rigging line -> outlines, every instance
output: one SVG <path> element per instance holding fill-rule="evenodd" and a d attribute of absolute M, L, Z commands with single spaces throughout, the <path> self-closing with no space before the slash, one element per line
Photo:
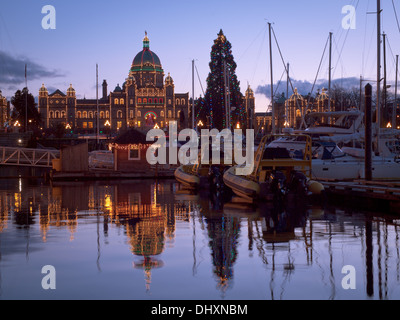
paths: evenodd
<path fill-rule="evenodd" d="M 247 52 L 253 45 L 260 36 L 262 32 L 266 33 L 266 31 L 264 27 L 264 25 L 256 37 L 251 43 L 245 50 L 238 60 L 237 59 L 238 63 L 244 56 Z"/>
<path fill-rule="evenodd" d="M 203 94 L 204 97 L 205 95 L 204 90 L 201 82 L 198 70 L 196 64 L 195 67 L 196 71 L 200 86 L 202 90 Z"/>
<path fill-rule="evenodd" d="M 337 67 L 338 62 L 341 57 L 344 47 L 345 44 L 350 30 L 350 28 L 348 28 L 343 43 L 340 53 L 337 60 L 336 65 Z M 358 0 L 355 8 L 355 12 L 356 12 L 359 4 L 359 0 Z M 336 67 L 335 69 L 333 74 L 332 75 L 332 79 L 336 70 Z"/>
<path fill-rule="evenodd" d="M 274 30 L 271 25 L 271 29 L 277 46 L 282 62 L 283 62 L 284 68 L 287 74 L 288 74 L 287 66 L 285 63 L 281 50 L 276 37 Z M 305 126 L 303 111 L 300 105 L 299 106 L 299 102 L 297 99 L 297 105 L 301 115 L 302 121 L 300 127 L 304 125 Z M 294 93 L 294 90 L 292 82 L 289 76 L 289 82 L 292 90 Z"/>
<path fill-rule="evenodd" d="M 340 63 L 342 72 L 341 77 L 343 80 L 343 69 L 345 69 L 345 67 L 343 61 L 340 56 L 340 54 L 337 62 L 339 65 L 339 61 Z M 338 54 L 339 54 L 339 53 L 336 41 L 335 40 L 334 38 L 334 42 L 335 48 Z M 334 67 L 337 69 L 338 67 L 339 66 Z"/>
<path fill-rule="evenodd" d="M 315 79 L 311 90 L 310 95 L 307 102 L 307 108 L 308 108 L 311 98 L 316 82 L 317 81 L 319 72 L 321 68 L 327 47 L 329 40 L 329 36 L 328 36 L 323 52 L 320 62 Z"/>
<path fill-rule="evenodd" d="M 284 70 L 278 83 L 277 82 L 277 86 L 274 93 L 274 98 L 277 93 L 279 87 L 282 81 L 282 79 L 284 75 L 286 72 L 286 70 Z"/>
<path fill-rule="evenodd" d="M 399 32 L 400 34 L 400 26 L 397 14 L 396 8 L 394 2 L 394 0 L 392 0 L 392 3 L 394 11 L 397 24 Z"/>
<path fill-rule="evenodd" d="M 392 56 L 392 70 L 395 69 L 396 61 L 396 59 L 391 47 L 388 36 L 386 36 L 386 40 L 389 47 L 390 52 Z M 396 75 L 396 73 L 394 70 L 394 74 Z"/>
<path fill-rule="evenodd" d="M 361 74 L 364 74 L 365 66 L 365 49 L 366 45 L 367 27 L 367 20 L 368 14 L 367 14 L 370 1 L 371 0 L 368 0 L 367 6 L 367 10 L 365 19 L 364 34 L 364 39 L 362 55 L 362 61 L 361 70 Z"/>
<path fill-rule="evenodd" d="M 265 27 L 264 29 L 264 33 L 260 47 L 256 61 L 256 63 L 253 74 L 251 82 L 254 82 L 255 73 L 256 73 L 258 65 L 260 58 L 261 53 L 262 51 L 262 47 L 263 47 L 266 35 L 266 32 L 267 34 Z"/>

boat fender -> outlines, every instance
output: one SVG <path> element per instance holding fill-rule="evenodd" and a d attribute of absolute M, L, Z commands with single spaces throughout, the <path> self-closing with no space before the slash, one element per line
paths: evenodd
<path fill-rule="evenodd" d="M 321 183 L 314 180 L 310 180 L 308 183 L 308 190 L 313 194 L 320 195 L 324 191 L 324 187 Z"/>

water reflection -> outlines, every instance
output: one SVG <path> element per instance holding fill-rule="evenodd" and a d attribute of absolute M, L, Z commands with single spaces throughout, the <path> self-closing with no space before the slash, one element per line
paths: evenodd
<path fill-rule="evenodd" d="M 142 273 L 142 286 L 135 288 L 135 296 L 141 297 L 140 292 L 156 294 L 162 291 L 158 284 L 162 282 L 180 283 L 180 278 L 191 268 L 191 278 L 186 278 L 184 286 L 187 292 L 198 291 L 199 299 L 209 299 L 217 292 L 217 298 L 259 299 L 400 299 L 399 217 L 368 213 L 345 209 L 336 206 L 324 208 L 311 206 L 300 199 L 293 198 L 285 204 L 276 203 L 254 206 L 237 198 L 227 199 L 208 193 L 194 194 L 182 189 L 176 181 L 161 181 L 76 183 L 61 183 L 50 186 L 41 184 L 33 185 L 23 180 L 9 180 L 0 191 L 0 269 L 12 274 L 3 261 L 5 256 L 9 262 L 13 255 L 24 252 L 28 262 L 30 253 L 34 250 L 51 250 L 46 245 L 50 239 L 60 245 L 59 262 L 64 262 L 62 240 L 55 235 L 67 231 L 69 243 L 78 241 L 77 236 L 81 231 L 96 233 L 96 263 L 98 271 L 102 271 L 102 263 L 113 263 L 105 249 L 116 236 L 114 230 L 122 230 L 127 253 L 132 255 L 131 270 Z M 357 270 L 357 292 L 344 291 L 340 283 L 343 278 L 342 269 L 346 265 L 354 265 Z M 187 298 L 176 288 L 169 288 L 169 299 Z M 89 253 L 93 248 L 79 241 L 83 253 Z M 163 281 L 153 279 L 154 272 L 165 275 Z M 36 234 L 40 234 L 40 244 L 36 238 Z M 2 296 L 8 298 L 3 289 Z M 92 226 L 89 230 L 82 228 Z"/>

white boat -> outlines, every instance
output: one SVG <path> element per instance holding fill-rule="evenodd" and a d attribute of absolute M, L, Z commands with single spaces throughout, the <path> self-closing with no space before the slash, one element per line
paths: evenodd
<path fill-rule="evenodd" d="M 347 148 L 348 153 L 345 152 L 334 142 L 314 140 L 312 144 L 312 178 L 318 180 L 336 180 L 341 181 L 363 179 L 365 178 L 365 163 L 364 156 L 361 149 L 355 148 Z M 372 178 L 376 180 L 400 180 L 400 159 L 394 157 L 372 156 Z M 306 145 L 305 141 L 299 139 L 295 134 L 272 142 L 266 148 L 274 148 L 279 147 L 286 148 L 294 158 L 301 157 Z"/>

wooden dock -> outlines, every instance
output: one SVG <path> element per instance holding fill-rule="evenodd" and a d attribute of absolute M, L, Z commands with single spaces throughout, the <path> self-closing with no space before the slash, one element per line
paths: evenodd
<path fill-rule="evenodd" d="M 170 179 L 174 178 L 174 169 L 165 170 L 161 170 L 157 168 L 151 168 L 147 171 L 141 171 L 123 172 L 105 169 L 97 169 L 85 171 L 77 172 L 73 172 L 51 171 L 49 176 L 50 180 L 55 181 L 79 181 L 102 180 L 110 180 L 143 179 Z"/>
<path fill-rule="evenodd" d="M 320 181 L 324 186 L 327 193 L 332 193 L 342 195 L 351 196 L 364 197 L 394 201 L 400 201 L 400 182 L 372 181 L 357 180 L 352 182 L 338 182 Z"/>
<path fill-rule="evenodd" d="M 355 206 L 363 206 L 367 208 L 372 207 L 383 212 L 400 213 L 400 181 L 374 181 L 357 180 L 349 182 L 327 181 L 319 181 L 325 187 L 326 195 L 331 199 Z"/>

